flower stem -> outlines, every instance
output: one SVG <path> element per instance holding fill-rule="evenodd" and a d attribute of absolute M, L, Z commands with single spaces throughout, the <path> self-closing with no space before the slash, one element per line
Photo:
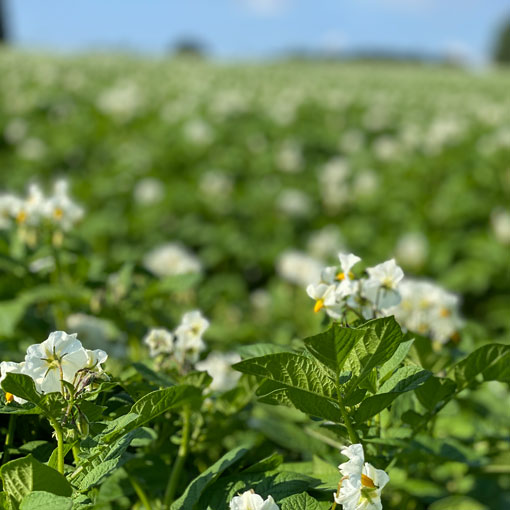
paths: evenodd
<path fill-rule="evenodd" d="M 5 440 L 4 453 L 2 460 L 2 464 L 8 462 L 10 458 L 10 449 L 13 443 L 14 431 L 15 429 L 16 415 L 10 415 L 9 418 L 8 428 Z"/>
<path fill-rule="evenodd" d="M 62 474 L 64 474 L 64 439 L 63 430 L 58 421 L 53 418 L 49 418 L 51 424 L 55 431 L 56 436 L 57 440 L 57 470 Z"/>
<path fill-rule="evenodd" d="M 191 412 L 189 407 L 185 407 L 182 412 L 183 422 L 182 437 L 180 447 L 168 481 L 163 502 L 163 508 L 168 510 L 174 498 L 183 466 L 188 453 L 190 436 L 191 420 Z"/>

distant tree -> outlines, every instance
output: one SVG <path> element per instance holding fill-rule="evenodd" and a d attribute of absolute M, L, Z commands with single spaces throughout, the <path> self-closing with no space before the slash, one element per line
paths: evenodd
<path fill-rule="evenodd" d="M 7 42 L 7 30 L 6 26 L 7 24 L 5 7 L 4 2 L 3 0 L 0 0 L 0 43 L 4 43 Z"/>
<path fill-rule="evenodd" d="M 503 24 L 497 36 L 493 55 L 494 61 L 501 64 L 510 65 L 510 16 Z"/>
<path fill-rule="evenodd" d="M 173 49 L 174 54 L 178 56 L 204 57 L 206 52 L 203 44 L 199 41 L 192 38 L 184 38 L 179 40 L 174 44 Z"/>

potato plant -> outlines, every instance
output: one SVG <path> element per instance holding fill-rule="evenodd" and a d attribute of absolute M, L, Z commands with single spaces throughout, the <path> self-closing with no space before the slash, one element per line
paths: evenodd
<path fill-rule="evenodd" d="M 10 510 L 62 509 L 229 510 L 501 510 L 510 506 L 510 354 L 508 312 L 510 213 L 508 72 L 474 76 L 459 70 L 352 64 L 289 62 L 273 65 L 227 65 L 185 60 L 146 60 L 123 56 L 55 57 L 0 50 L 0 375 L 1 507 Z"/>

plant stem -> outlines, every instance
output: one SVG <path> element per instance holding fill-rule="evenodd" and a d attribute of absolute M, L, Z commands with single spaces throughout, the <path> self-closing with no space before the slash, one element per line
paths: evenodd
<path fill-rule="evenodd" d="M 348 432 L 351 443 L 354 444 L 360 443 L 359 438 L 350 421 L 350 419 L 346 409 L 343 403 L 340 387 L 340 384 L 338 380 L 338 374 L 337 377 L 336 385 L 337 391 L 337 398 L 340 410 L 343 420 Z"/>
<path fill-rule="evenodd" d="M 15 429 L 16 415 L 10 415 L 9 419 L 8 428 L 5 440 L 4 453 L 2 460 L 2 464 L 8 462 L 10 458 L 10 449 L 13 443 L 14 431 Z"/>
<path fill-rule="evenodd" d="M 168 481 L 163 502 L 163 508 L 168 510 L 174 498 L 183 466 L 188 453 L 190 436 L 191 420 L 191 412 L 189 407 L 185 407 L 182 412 L 183 422 L 182 436 L 179 450 Z"/>
<path fill-rule="evenodd" d="M 145 508 L 147 510 L 152 510 L 152 507 L 150 502 L 145 492 L 142 487 L 134 477 L 128 473 L 128 478 L 136 493 L 140 501 Z"/>
<path fill-rule="evenodd" d="M 73 444 L 72 451 L 75 465 L 78 466 L 80 460 L 79 457 L 79 448 L 77 444 L 75 444 L 74 446 Z"/>
<path fill-rule="evenodd" d="M 49 418 L 51 424 L 55 431 L 56 436 L 57 440 L 57 470 L 62 474 L 64 474 L 64 441 L 63 432 L 62 428 L 58 422 L 58 421 L 52 418 Z"/>

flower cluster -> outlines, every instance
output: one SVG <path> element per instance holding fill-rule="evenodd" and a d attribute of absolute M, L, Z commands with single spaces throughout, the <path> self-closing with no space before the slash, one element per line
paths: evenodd
<path fill-rule="evenodd" d="M 204 333 L 209 326 L 209 321 L 202 315 L 200 311 L 196 310 L 184 314 L 178 327 L 172 332 L 162 328 L 151 329 L 145 337 L 143 341 L 149 348 L 151 358 L 160 355 L 173 355 L 176 360 L 181 364 L 185 362 L 192 364 L 197 361 L 201 352 L 205 350 L 206 346 L 202 338 Z"/>
<path fill-rule="evenodd" d="M 382 510 L 381 495 L 382 490 L 389 481 L 389 477 L 384 470 L 377 469 L 369 463 L 365 462 L 363 446 L 360 444 L 354 444 L 341 450 L 342 454 L 348 457 L 348 461 L 338 466 L 342 476 L 337 492 L 334 495 L 335 502 L 342 505 L 343 510 Z"/>
<path fill-rule="evenodd" d="M 230 502 L 229 509 L 232 510 L 279 510 L 279 506 L 275 502 L 271 495 L 265 500 L 259 495 L 255 493 L 253 489 L 234 497 Z"/>
<path fill-rule="evenodd" d="M 45 341 L 39 344 L 35 344 L 28 347 L 24 361 L 20 363 L 6 361 L 0 362 L 0 383 L 8 373 L 17 373 L 30 376 L 34 381 L 36 389 L 41 393 L 61 392 L 65 397 L 69 388 L 63 383 L 70 383 L 74 388 L 74 396 L 85 390 L 95 378 L 103 375 L 102 365 L 108 357 L 106 353 L 100 349 L 92 350 L 85 349 L 76 334 L 68 334 L 62 331 L 57 331 L 51 333 Z M 19 403 L 24 403 L 23 399 L 7 393 L 6 398 L 8 402 L 14 400 Z"/>
<path fill-rule="evenodd" d="M 63 231 L 68 231 L 83 217 L 83 209 L 70 198 L 68 191 L 68 183 L 64 180 L 58 180 L 54 186 L 53 195 L 45 196 L 41 188 L 36 184 L 30 184 L 26 198 L 8 193 L 0 194 L 0 229 L 8 229 L 14 224 L 21 226 L 36 227 L 43 223 L 49 224 L 54 228 Z"/>
<path fill-rule="evenodd" d="M 386 310 L 389 315 L 394 315 L 402 326 L 414 332 L 429 336 L 436 342 L 445 343 L 451 339 L 455 340 L 463 322 L 460 316 L 459 307 L 459 297 L 428 281 L 406 278 L 399 284 L 399 289 L 402 299 L 399 305 Z"/>
<path fill-rule="evenodd" d="M 349 310 L 353 311 L 366 319 L 374 317 L 390 307 L 397 305 L 401 299 L 398 286 L 404 275 L 403 271 L 396 263 L 394 258 L 366 270 L 368 277 L 357 277 L 352 271 L 353 267 L 361 260 L 357 255 L 339 253 L 340 267 L 332 266 L 323 269 L 319 283 L 307 285 L 307 293 L 315 302 L 314 310 L 317 312 L 324 309 L 328 315 L 334 319 L 344 317 Z"/>

